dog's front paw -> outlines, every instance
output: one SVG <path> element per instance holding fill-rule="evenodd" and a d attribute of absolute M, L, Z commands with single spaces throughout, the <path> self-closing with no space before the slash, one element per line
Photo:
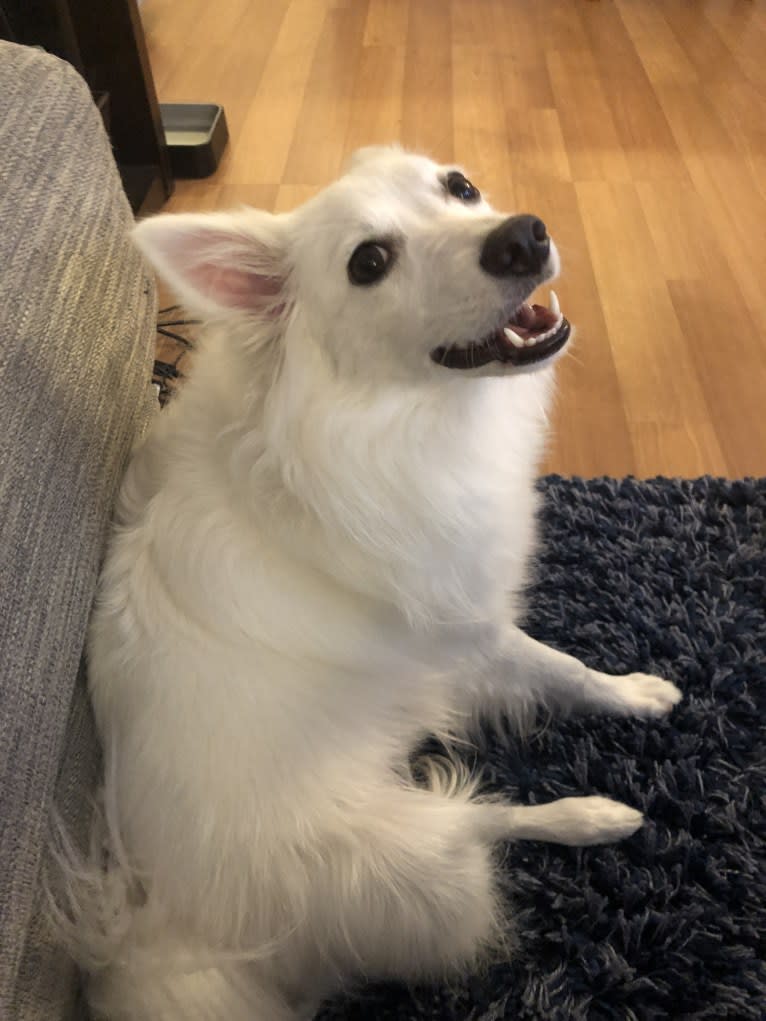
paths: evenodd
<path fill-rule="evenodd" d="M 656 676 L 639 673 L 634 673 L 615 679 L 621 690 L 626 711 L 632 714 L 645 717 L 655 717 L 665 715 L 682 699 L 682 693 L 673 683 Z"/>

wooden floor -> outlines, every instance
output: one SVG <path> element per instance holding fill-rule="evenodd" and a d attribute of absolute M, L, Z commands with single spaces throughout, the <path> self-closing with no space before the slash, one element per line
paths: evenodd
<path fill-rule="evenodd" d="M 146 0 L 141 8 L 160 100 L 223 103 L 232 139 L 219 172 L 206 182 L 179 182 L 169 209 L 216 209 L 243 202 L 277 210 L 289 208 L 338 175 L 347 154 L 362 143 L 395 141 L 469 168 L 472 177 L 501 209 L 536 212 L 546 220 L 563 253 L 564 275 L 557 290 L 568 315 L 579 327 L 576 349 L 560 368 L 560 390 L 547 469 L 586 475 L 766 475 L 766 6 L 747 0 L 347 0 Z"/>

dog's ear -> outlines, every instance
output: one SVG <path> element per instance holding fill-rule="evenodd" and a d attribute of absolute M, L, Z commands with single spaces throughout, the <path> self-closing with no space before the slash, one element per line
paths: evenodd
<path fill-rule="evenodd" d="M 347 161 L 346 168 L 349 172 L 357 170 L 369 162 L 382 159 L 396 155 L 400 155 L 404 153 L 404 149 L 398 144 L 383 145 L 377 145 L 373 144 L 359 148 L 352 152 Z"/>
<path fill-rule="evenodd" d="M 208 319 L 221 318 L 231 314 L 240 314 L 270 320 L 281 314 L 287 305 L 288 270 L 284 235 L 278 216 L 250 209 L 235 213 L 197 214 L 164 214 L 144 220 L 135 227 L 133 235 L 137 245 L 190 311 Z"/>

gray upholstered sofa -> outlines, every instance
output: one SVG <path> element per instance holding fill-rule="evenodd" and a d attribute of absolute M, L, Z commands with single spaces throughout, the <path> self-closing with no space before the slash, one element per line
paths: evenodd
<path fill-rule="evenodd" d="M 114 497 L 130 449 L 149 416 L 155 313 L 155 287 L 127 236 L 132 219 L 101 121 L 85 84 L 71 67 L 37 50 L 0 42 L 0 1020 L 5 1021 L 52 1021 L 75 1016 L 78 984 L 75 969 L 48 936 L 41 915 L 41 879 L 50 807 L 56 801 L 65 820 L 81 836 L 86 832 L 99 767 L 97 745 L 84 687 L 83 644 Z"/>

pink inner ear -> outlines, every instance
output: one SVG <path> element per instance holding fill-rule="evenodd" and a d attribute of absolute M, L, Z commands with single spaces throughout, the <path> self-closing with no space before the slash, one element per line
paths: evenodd
<path fill-rule="evenodd" d="M 246 268 L 224 266 L 218 263 L 201 262 L 188 269 L 188 279 L 200 292 L 220 305 L 245 310 L 259 308 L 263 303 L 263 299 L 274 297 L 280 293 L 281 281 L 274 277 L 259 274 Z"/>
<path fill-rule="evenodd" d="M 199 293 L 217 305 L 227 308 L 277 313 L 278 309 L 271 307 L 268 300 L 279 295 L 284 281 L 277 275 L 268 273 L 265 268 L 273 263 L 273 253 L 255 237 L 211 229 L 182 231 L 164 238 L 165 254 L 184 280 Z M 263 270 L 254 268 L 263 265 Z"/>

